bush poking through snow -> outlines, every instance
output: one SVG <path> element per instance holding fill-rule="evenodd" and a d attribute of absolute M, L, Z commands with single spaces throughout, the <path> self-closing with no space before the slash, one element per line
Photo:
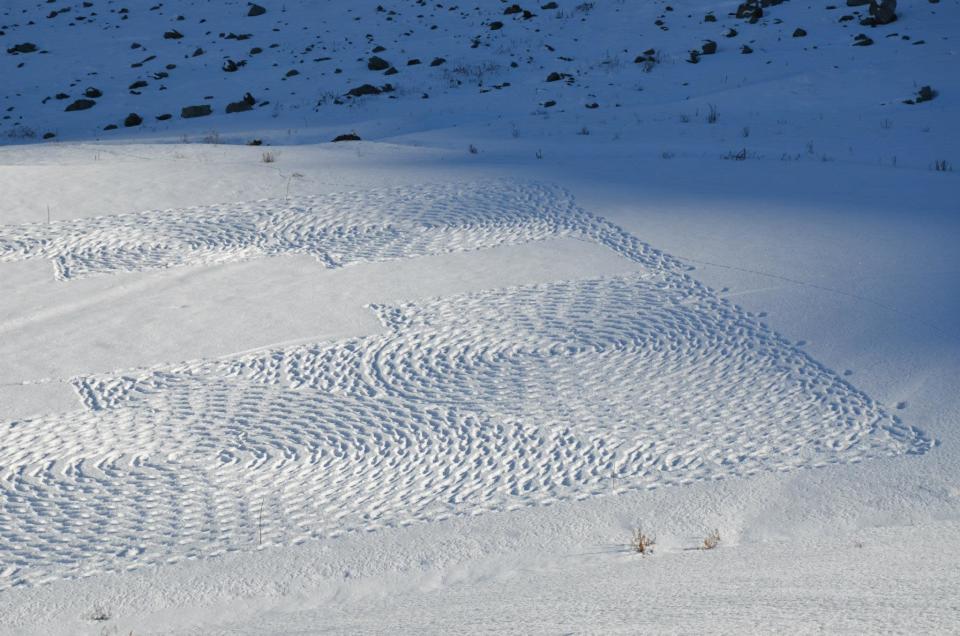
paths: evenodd
<path fill-rule="evenodd" d="M 703 539 L 702 550 L 710 550 L 716 548 L 719 544 L 721 540 L 718 528 L 713 530 Z"/>
<path fill-rule="evenodd" d="M 276 160 L 275 155 L 271 152 L 267 151 L 262 154 L 262 163 L 274 163 Z"/>
<path fill-rule="evenodd" d="M 933 167 L 934 171 L 939 172 L 952 172 L 952 166 L 948 161 L 944 159 L 935 160 Z"/>
<path fill-rule="evenodd" d="M 744 148 L 739 151 L 731 151 L 722 157 L 726 160 L 741 161 L 745 161 L 748 157 L 748 152 L 746 148 Z"/>
<path fill-rule="evenodd" d="M 636 552 L 644 555 L 652 553 L 655 542 L 655 536 L 645 533 L 642 526 L 634 530 L 631 538 L 630 547 Z"/>
<path fill-rule="evenodd" d="M 95 604 L 88 614 L 84 618 L 91 621 L 102 622 L 108 621 L 111 618 L 109 610 L 104 606 L 100 604 Z"/>
<path fill-rule="evenodd" d="M 719 118 L 718 110 L 715 104 L 708 104 L 708 113 L 706 119 L 707 123 L 713 124 L 717 122 Z"/>

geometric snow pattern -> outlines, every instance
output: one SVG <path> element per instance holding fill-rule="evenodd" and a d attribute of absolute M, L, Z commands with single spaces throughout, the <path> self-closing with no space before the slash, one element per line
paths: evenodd
<path fill-rule="evenodd" d="M 283 544 L 417 522 L 662 486 L 923 452 L 931 441 L 750 315 L 688 276 L 678 262 L 581 209 L 561 190 L 536 185 L 494 182 L 473 186 L 441 186 L 289 201 L 261 201 L 230 212 L 226 207 L 110 217 L 41 227 L 0 229 L 0 255 L 51 258 L 65 277 L 169 263 L 208 262 L 213 244 L 221 257 L 244 258 L 251 247 L 266 254 L 292 249 L 310 252 L 331 266 L 567 236 L 596 241 L 645 266 L 639 274 L 505 288 L 400 305 L 371 307 L 386 328 L 382 334 L 73 380 L 85 409 L 0 425 L 0 588 L 256 548 L 258 543 Z M 245 219 L 243 237 L 230 244 L 216 228 L 226 217 Z M 149 230 L 129 227 L 148 217 Z"/>

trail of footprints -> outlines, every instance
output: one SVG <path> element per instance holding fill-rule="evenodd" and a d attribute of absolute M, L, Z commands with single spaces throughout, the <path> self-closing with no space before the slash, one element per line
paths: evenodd
<path fill-rule="evenodd" d="M 931 441 L 747 314 L 690 278 L 678 263 L 575 205 L 563 191 L 531 184 L 489 183 L 471 186 L 438 186 L 245 205 L 110 217 L 47 226 L 0 227 L 1 258 L 50 258 L 61 278 L 289 251 L 308 251 L 331 266 L 567 236 L 599 242 L 646 266 L 641 274 L 501 289 L 410 304 L 371 307 L 385 326 L 386 334 L 119 374 L 79 377 L 74 382 L 85 409 L 0 425 L 0 588 L 256 548 L 261 534 L 265 544 L 284 544 L 418 522 L 660 486 L 926 451 Z"/>
<path fill-rule="evenodd" d="M 571 197 L 559 189 L 508 182 L 485 182 L 462 186 L 442 185 L 263 200 L 257 202 L 138 213 L 13 226 L 0 226 L 0 262 L 38 258 L 52 260 L 58 280 L 119 271 L 140 271 L 192 264 L 201 265 L 289 253 L 312 254 L 329 268 L 362 261 L 378 261 L 470 250 L 569 236 L 604 242 L 619 252 L 641 257 L 657 268 L 676 263 L 616 227 L 577 208 Z"/>

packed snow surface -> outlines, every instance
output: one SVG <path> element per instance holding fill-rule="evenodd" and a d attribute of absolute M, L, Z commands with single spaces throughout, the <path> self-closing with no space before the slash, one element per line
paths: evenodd
<path fill-rule="evenodd" d="M 960 207 L 957 48 L 960 11 L 955 3 L 903 0 L 887 25 L 866 5 L 766 1 L 757 15 L 733 2 L 480 3 L 216 2 L 177 0 L 139 4 L 10 0 L 0 7 L 0 507 L 0 632 L 13 634 L 518 633 L 776 633 L 960 631 L 960 321 Z M 643 556 L 629 544 L 639 528 L 656 539 Z M 346 132 L 363 140 L 327 144 Z"/>

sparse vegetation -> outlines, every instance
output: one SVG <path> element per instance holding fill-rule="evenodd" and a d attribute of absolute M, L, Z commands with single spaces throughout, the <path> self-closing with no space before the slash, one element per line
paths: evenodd
<path fill-rule="evenodd" d="M 91 609 L 84 617 L 86 619 L 91 621 L 102 622 L 110 620 L 111 615 L 107 607 L 101 604 L 95 604 Z"/>
<path fill-rule="evenodd" d="M 276 160 L 275 154 L 269 151 L 266 151 L 262 153 L 261 159 L 263 163 L 274 163 Z"/>
<path fill-rule="evenodd" d="M 708 113 L 706 119 L 707 123 L 712 124 L 716 123 L 719 119 L 719 115 L 717 107 L 713 104 L 708 104 Z"/>
<path fill-rule="evenodd" d="M 641 526 L 633 531 L 630 544 L 631 549 L 636 552 L 644 555 L 652 553 L 652 551 L 656 541 L 654 536 L 645 532 Z"/>
<path fill-rule="evenodd" d="M 943 159 L 939 159 L 934 162 L 933 166 L 933 170 L 937 172 L 952 172 L 953 170 L 952 166 L 947 160 Z"/>
<path fill-rule="evenodd" d="M 746 148 L 744 148 L 738 151 L 731 151 L 722 157 L 724 158 L 722 159 L 738 161 L 745 161 L 748 157 L 748 152 Z"/>
<path fill-rule="evenodd" d="M 702 546 L 701 546 L 703 550 L 710 550 L 715 548 L 719 545 L 721 541 L 720 534 L 718 529 L 714 529 L 713 531 L 707 534 L 703 541 Z"/>

